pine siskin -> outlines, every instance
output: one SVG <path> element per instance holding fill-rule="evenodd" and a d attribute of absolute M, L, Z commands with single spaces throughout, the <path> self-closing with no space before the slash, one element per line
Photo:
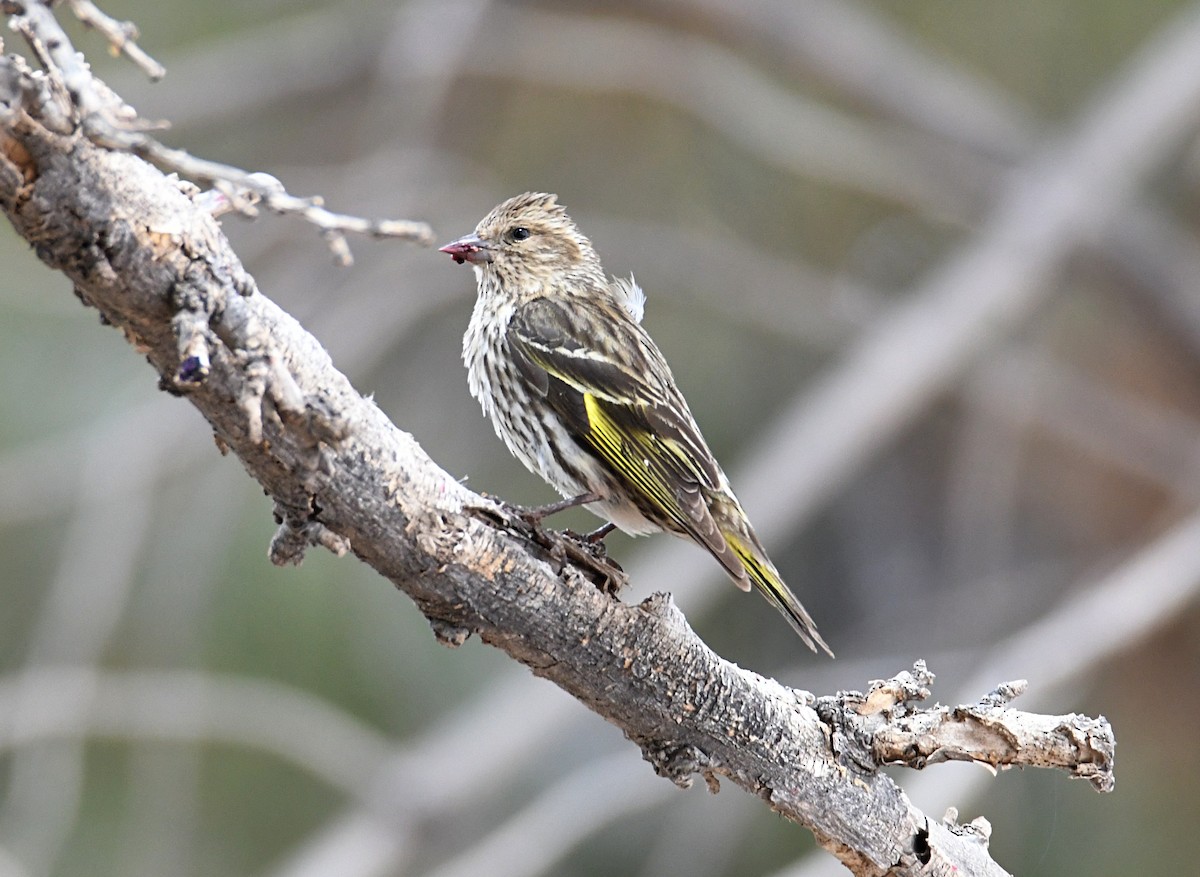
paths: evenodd
<path fill-rule="evenodd" d="M 460 264 L 469 260 L 476 274 L 479 295 L 462 345 L 470 390 L 513 455 L 568 498 L 547 511 L 581 504 L 611 524 L 634 536 L 664 530 L 692 540 L 712 554 L 741 589 L 755 585 L 784 616 L 809 647 L 831 653 L 805 609 L 780 578 L 700 432 L 662 354 L 640 324 L 644 295 L 633 280 L 607 280 L 596 252 L 552 194 L 526 193 L 498 205 L 470 234 L 440 248 Z"/>

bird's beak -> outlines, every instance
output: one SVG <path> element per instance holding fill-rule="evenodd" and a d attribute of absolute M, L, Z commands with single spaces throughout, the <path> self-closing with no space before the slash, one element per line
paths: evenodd
<path fill-rule="evenodd" d="M 439 251 L 449 254 L 459 265 L 467 261 L 475 264 L 483 264 L 492 262 L 492 254 L 487 244 L 475 234 L 469 234 L 439 248 Z"/>

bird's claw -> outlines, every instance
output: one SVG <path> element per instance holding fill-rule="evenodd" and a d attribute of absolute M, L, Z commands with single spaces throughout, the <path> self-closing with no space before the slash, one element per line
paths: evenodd
<path fill-rule="evenodd" d="M 628 577 L 619 563 L 609 556 L 602 537 L 612 530 L 609 525 L 587 534 L 579 534 L 567 529 L 556 535 L 562 539 L 567 554 L 577 565 L 584 566 L 598 574 L 604 581 L 596 581 L 597 586 L 606 593 L 615 595 L 628 584 Z"/>
<path fill-rule="evenodd" d="M 546 507 L 528 508 L 495 499 L 495 505 L 467 507 L 466 511 L 486 521 L 520 532 L 548 551 L 560 565 L 568 562 L 581 569 L 590 581 L 606 594 L 615 595 L 628 584 L 628 576 L 616 561 L 609 557 L 603 538 L 613 527 L 606 525 L 591 533 L 581 535 L 569 530 L 557 531 L 545 529 L 541 522 L 547 516 Z"/>

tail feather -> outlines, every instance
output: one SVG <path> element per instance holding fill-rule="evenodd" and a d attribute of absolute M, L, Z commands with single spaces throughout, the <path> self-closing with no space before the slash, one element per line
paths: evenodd
<path fill-rule="evenodd" d="M 832 658 L 834 654 L 817 631 L 815 623 L 798 599 L 785 584 L 769 560 L 757 553 L 737 534 L 722 532 L 727 542 L 739 558 L 750 580 L 766 598 L 788 621 L 792 627 L 812 651 L 816 652 L 818 647 Z"/>

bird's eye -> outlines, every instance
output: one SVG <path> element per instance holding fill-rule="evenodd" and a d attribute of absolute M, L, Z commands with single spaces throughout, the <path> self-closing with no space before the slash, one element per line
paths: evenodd
<path fill-rule="evenodd" d="M 523 241 L 527 239 L 532 235 L 529 229 L 524 227 L 515 227 L 510 231 L 510 236 L 513 241 Z"/>

